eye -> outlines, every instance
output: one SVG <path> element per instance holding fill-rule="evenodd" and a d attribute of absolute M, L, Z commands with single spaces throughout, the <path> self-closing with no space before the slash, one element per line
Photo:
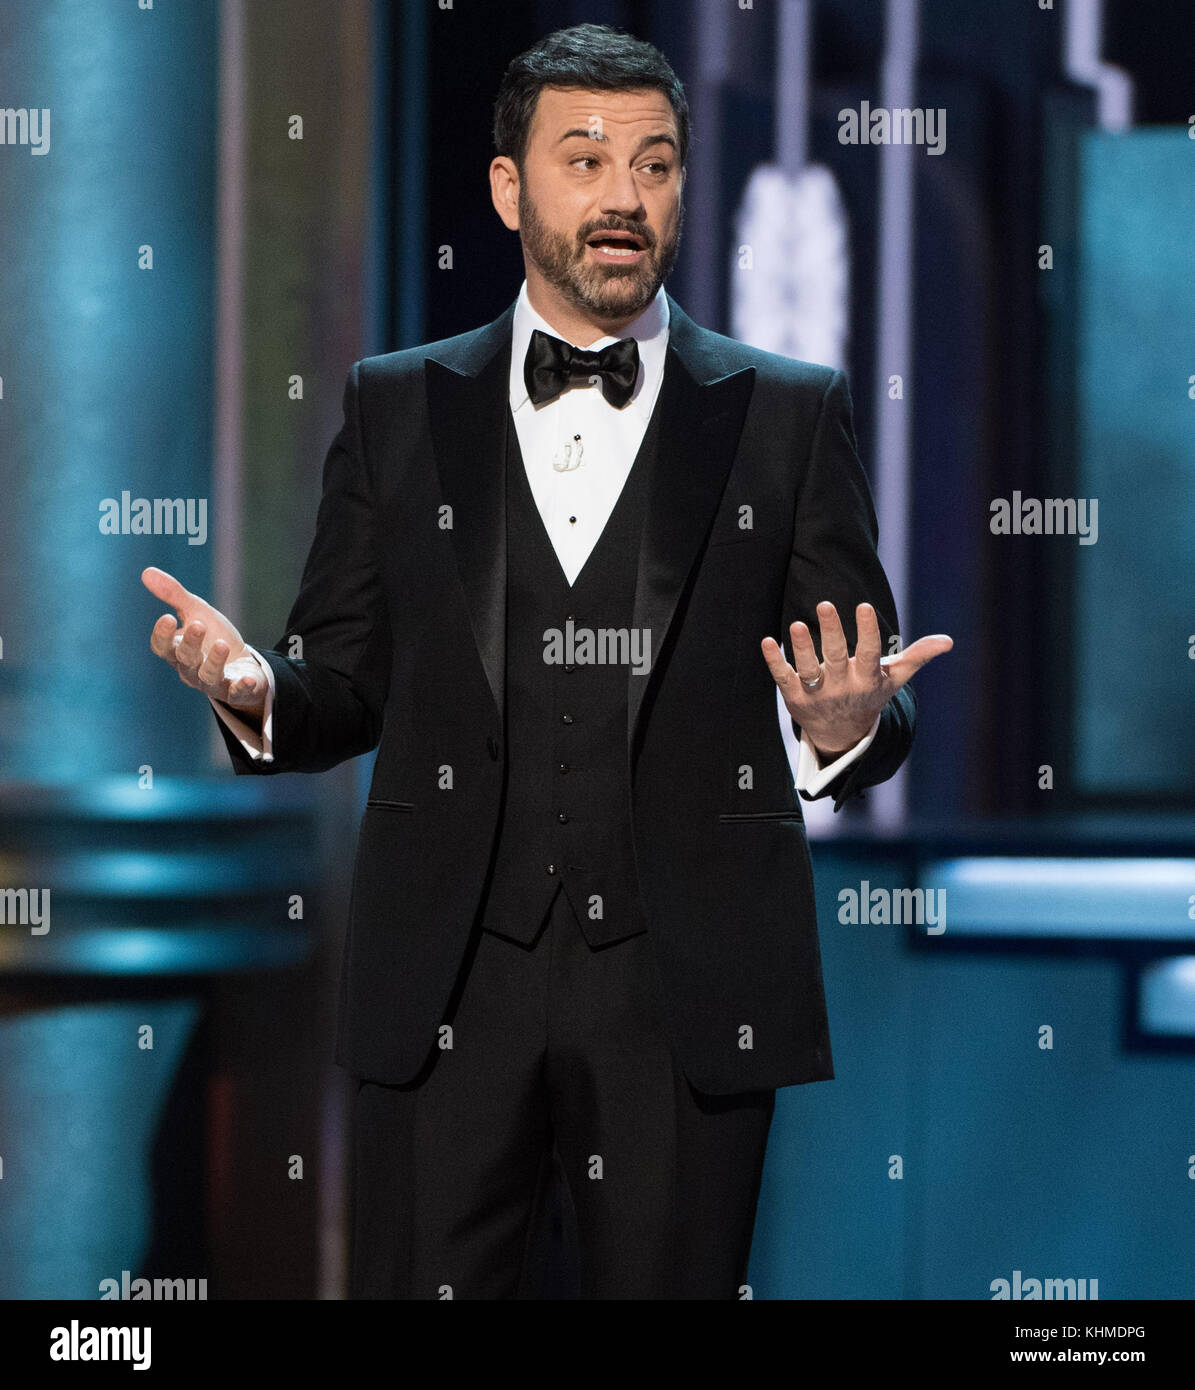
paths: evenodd
<path fill-rule="evenodd" d="M 596 166 L 598 162 L 595 156 L 586 154 L 578 157 L 571 162 L 575 165 L 584 164 L 588 164 L 592 166 Z"/>
<path fill-rule="evenodd" d="M 670 167 L 667 161 L 655 160 L 643 166 L 645 169 L 662 176 L 667 174 Z"/>

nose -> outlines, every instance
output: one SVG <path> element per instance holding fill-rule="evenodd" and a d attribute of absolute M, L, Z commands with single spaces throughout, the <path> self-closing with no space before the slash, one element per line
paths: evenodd
<path fill-rule="evenodd" d="M 628 169 L 612 170 L 601 191 L 601 210 L 604 215 L 620 216 L 629 220 L 644 220 L 645 214 L 641 195 L 632 170 Z"/>

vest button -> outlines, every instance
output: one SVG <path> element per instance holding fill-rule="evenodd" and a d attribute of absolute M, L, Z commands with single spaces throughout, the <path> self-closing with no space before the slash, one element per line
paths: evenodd
<path fill-rule="evenodd" d="M 565 763 L 560 763 L 558 766 L 558 770 L 560 774 L 566 774 L 569 770 L 569 765 Z"/>
<path fill-rule="evenodd" d="M 572 716 L 568 714 L 563 714 L 561 717 L 562 724 L 571 725 L 574 721 Z"/>
<path fill-rule="evenodd" d="M 546 870 L 549 875 L 555 875 L 557 871 L 556 865 L 553 863 L 551 863 L 546 866 Z"/>
<path fill-rule="evenodd" d="M 565 664 L 563 667 L 563 671 L 566 673 L 571 673 L 576 667 L 572 664 Z"/>
<path fill-rule="evenodd" d="M 490 735 L 487 739 L 487 749 L 492 760 L 497 760 L 499 756 L 499 745 L 497 739 Z"/>
<path fill-rule="evenodd" d="M 565 824 L 569 822 L 569 816 L 565 813 L 562 812 L 557 815 L 558 823 Z"/>

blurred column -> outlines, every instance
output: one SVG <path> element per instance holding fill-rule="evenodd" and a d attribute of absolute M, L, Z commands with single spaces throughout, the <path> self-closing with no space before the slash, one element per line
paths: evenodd
<path fill-rule="evenodd" d="M 915 243 L 915 161 L 922 154 L 917 146 L 890 141 L 879 150 L 878 309 L 876 333 L 875 428 L 875 497 L 880 533 L 880 553 L 902 626 L 901 643 L 908 642 L 911 515 L 911 456 L 913 384 L 913 250 Z M 888 110 L 916 107 L 919 0 L 887 0 L 881 105 Z M 907 807 L 907 765 L 885 782 L 870 790 L 870 816 L 875 827 L 889 830 L 903 825 Z M 903 398 L 890 399 L 889 379 L 898 375 L 903 383 Z"/>
<path fill-rule="evenodd" d="M 286 898 L 308 886 L 309 816 L 270 789 L 194 779 L 206 761 L 211 712 L 148 653 L 148 629 L 160 610 L 138 581 L 146 563 L 164 567 L 197 592 L 211 592 L 211 539 L 220 518 L 211 486 L 217 48 L 219 7 L 202 0 L 147 7 L 76 0 L 9 0 L 0 16 L 0 88 L 5 102 L 36 113 L 44 150 L 6 140 L 0 147 L 0 643 L 0 1250 L 0 1297 L 96 1298 L 103 1278 L 204 1275 L 204 1073 L 198 1030 L 212 978 L 296 964 L 307 953 L 306 925 L 287 921 Z M 179 499 L 185 534 L 151 534 L 135 534 L 139 500 Z M 107 500 L 117 534 L 100 528 Z M 14 115 L 7 130 L 34 129 Z"/>
<path fill-rule="evenodd" d="M 95 5 L 84 0 L 15 0 L 0 17 L 0 89 L 6 102 L 49 112 L 49 146 L 42 156 L 21 145 L 0 145 L 0 204 L 4 249 L 0 264 L 0 465 L 4 503 L 0 510 L 0 766 L 6 779 L 69 783 L 103 774 L 191 771 L 212 716 L 176 682 L 130 682 L 157 612 L 138 578 L 144 565 L 156 562 L 202 593 L 210 579 L 213 226 L 217 10 L 199 0 L 142 11 L 134 4 Z M 121 503 L 128 499 L 190 499 L 195 521 L 206 523 L 201 544 L 184 537 L 101 533 L 101 501 Z"/>

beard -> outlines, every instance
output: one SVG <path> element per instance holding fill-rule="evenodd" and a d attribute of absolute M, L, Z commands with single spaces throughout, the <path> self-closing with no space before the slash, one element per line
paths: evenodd
<path fill-rule="evenodd" d="M 639 315 L 649 306 L 677 260 L 684 215 L 683 199 L 678 203 L 676 223 L 670 235 L 661 240 L 645 223 L 613 221 L 609 218 L 582 226 L 572 239 L 554 230 L 540 218 L 523 179 L 519 191 L 520 233 L 524 252 L 548 282 L 573 306 L 600 321 L 628 320 Z M 641 236 L 646 244 L 643 259 L 633 265 L 602 264 L 585 259 L 587 239 L 600 230 L 619 230 Z"/>

